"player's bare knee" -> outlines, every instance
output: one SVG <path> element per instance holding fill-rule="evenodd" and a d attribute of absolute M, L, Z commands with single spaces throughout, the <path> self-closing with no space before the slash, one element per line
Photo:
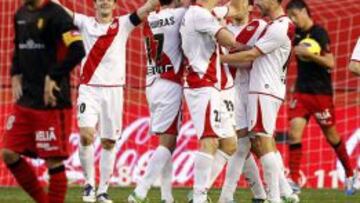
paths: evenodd
<path fill-rule="evenodd" d="M 260 157 L 270 152 L 274 152 L 276 151 L 276 147 L 273 144 L 273 138 L 264 136 L 255 136 L 254 140 L 254 144 L 257 150 L 257 156 Z"/>
<path fill-rule="evenodd" d="M 219 146 L 219 142 L 217 138 L 204 138 L 200 140 L 199 145 L 199 150 L 206 153 L 214 155 L 216 152 Z"/>
<path fill-rule="evenodd" d="M 83 146 L 87 146 L 93 144 L 94 140 L 95 129 L 91 128 L 80 128 L 79 132 L 80 134 L 80 141 Z"/>
<path fill-rule="evenodd" d="M 115 146 L 116 141 L 115 140 L 105 139 L 101 139 L 101 142 L 102 148 L 108 150 L 112 150 Z"/>
<path fill-rule="evenodd" d="M 237 139 L 234 135 L 234 137 L 223 139 L 222 138 L 219 142 L 219 149 L 223 151 L 225 153 L 230 156 L 234 154 L 236 152 L 237 148 Z"/>
<path fill-rule="evenodd" d="M 15 163 L 18 159 L 19 161 L 20 155 L 15 152 L 11 151 L 13 150 L 5 149 L 1 149 L 0 151 L 3 160 L 6 164 L 10 164 Z"/>
<path fill-rule="evenodd" d="M 177 139 L 176 135 L 164 134 L 162 135 L 160 135 L 160 145 L 166 147 L 171 153 L 175 150 L 176 146 L 176 137 Z"/>

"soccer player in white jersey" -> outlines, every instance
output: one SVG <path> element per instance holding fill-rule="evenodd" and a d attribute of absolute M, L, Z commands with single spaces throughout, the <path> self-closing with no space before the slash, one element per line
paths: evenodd
<path fill-rule="evenodd" d="M 277 114 L 285 96 L 285 83 L 287 67 L 291 52 L 291 41 L 295 32 L 295 27 L 291 21 L 285 14 L 281 4 L 281 0 L 255 0 L 255 4 L 259 7 L 263 16 L 268 16 L 272 21 L 260 36 L 254 47 L 249 50 L 223 56 L 222 61 L 226 63 L 233 63 L 254 62 L 250 74 L 250 79 L 247 114 L 248 120 L 248 127 L 250 131 L 254 136 L 252 140 L 255 152 L 260 159 L 263 166 L 264 173 L 264 177 L 268 192 L 268 201 L 275 203 L 282 202 L 281 197 L 287 202 L 299 202 L 297 195 L 293 194 L 291 189 L 285 178 L 282 158 L 277 150 L 273 135 L 275 130 Z"/>
<path fill-rule="evenodd" d="M 349 66 L 349 70 L 355 74 L 359 76 L 360 76 L 360 38 L 359 38 L 355 47 L 352 54 L 351 59 Z"/>
<path fill-rule="evenodd" d="M 160 10 L 150 13 L 144 26 L 145 44 L 147 55 L 147 83 L 146 94 L 150 111 L 150 129 L 151 133 L 159 137 L 160 143 L 152 155 L 145 174 L 141 181 L 137 185 L 134 191 L 128 198 L 128 203 L 136 203 L 147 202 L 146 197 L 149 190 L 156 179 L 160 176 L 161 180 L 161 202 L 168 203 L 173 203 L 174 201 L 171 190 L 172 168 L 172 153 L 175 149 L 177 136 L 181 119 L 181 102 L 183 93 L 181 84 L 183 68 L 183 56 L 181 46 L 179 28 L 186 9 L 185 7 L 179 7 L 179 2 L 172 0 L 160 0 Z"/>
<path fill-rule="evenodd" d="M 117 17 L 113 16 L 113 11 L 116 5 L 116 0 L 94 0 L 94 4 L 96 12 L 96 16 L 88 16 L 74 12 L 66 8 L 69 14 L 73 16 L 75 25 L 79 28 L 84 40 L 86 55 L 82 62 L 80 80 L 79 95 L 77 103 L 78 107 L 78 125 L 80 129 L 80 136 L 79 155 L 84 174 L 86 181 L 83 196 L 83 202 L 112 202 L 107 192 L 115 161 L 115 155 L 114 146 L 121 133 L 121 128 L 123 108 L 123 86 L 125 82 L 126 44 L 129 33 L 152 11 L 153 11 L 158 4 L 158 0 L 149 0 L 141 7 L 132 13 Z M 100 135 L 102 147 L 100 162 L 100 181 L 96 196 L 95 194 L 94 145 L 93 144 L 97 129 Z"/>
<path fill-rule="evenodd" d="M 244 165 L 246 165 L 244 173 L 254 195 L 253 202 L 264 202 L 266 199 L 266 194 L 261 180 L 256 162 L 250 151 L 251 144 L 248 135 L 246 111 L 247 106 L 249 79 L 249 72 L 251 67 L 251 63 L 240 64 L 246 68 L 231 67 L 225 72 L 232 72 L 231 73 L 226 81 L 227 83 L 226 90 L 221 92 L 231 92 L 234 101 L 228 101 L 227 103 L 234 102 L 235 112 L 235 128 L 237 132 L 238 140 L 238 145 L 236 153 L 231 157 L 227 167 L 227 170 L 225 180 L 219 200 L 220 203 L 225 203 L 234 202 L 234 194 L 236 190 L 238 181 L 243 170 Z M 266 27 L 267 23 L 262 20 L 253 20 L 249 23 L 249 15 L 253 8 L 253 1 L 249 0 L 242 0 L 245 10 L 245 11 L 227 21 L 227 27 L 235 36 L 237 42 L 248 46 L 253 47 L 257 39 Z M 235 88 L 229 88 L 230 83 L 235 83 Z M 219 13 L 217 8 L 214 9 L 215 14 L 219 17 Z M 235 82 L 232 81 L 233 77 L 235 77 Z"/>
<path fill-rule="evenodd" d="M 222 26 L 211 12 L 214 7 L 218 2 L 217 0 L 197 0 L 195 5 L 190 6 L 185 15 L 180 30 L 182 42 L 182 46 L 188 65 L 185 75 L 185 84 L 184 94 L 199 141 L 199 149 L 194 158 L 194 191 L 190 201 L 198 203 L 208 202 L 207 196 L 207 192 L 212 173 L 216 174 L 221 169 L 228 159 L 236 150 L 236 140 L 234 131 L 231 122 L 227 122 L 228 120 L 226 114 L 221 107 L 222 103 L 220 90 L 221 86 L 221 70 L 219 54 L 219 45 L 227 47 L 234 47 L 236 44 L 233 34 Z M 228 11 L 231 13 L 237 9 L 237 1 L 232 1 Z"/>

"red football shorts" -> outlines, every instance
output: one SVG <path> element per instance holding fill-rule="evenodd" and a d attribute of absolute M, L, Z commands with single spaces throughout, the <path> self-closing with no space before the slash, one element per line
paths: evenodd
<path fill-rule="evenodd" d="M 5 133 L 1 144 L 2 148 L 6 148 L 18 153 L 32 157 L 49 158 L 61 158 L 66 159 L 69 154 L 69 137 L 71 130 L 72 109 L 46 110 L 37 110 L 24 107 L 15 104 L 12 114 L 8 117 L 6 126 L 5 127 Z"/>
<path fill-rule="evenodd" d="M 317 121 L 319 125 L 324 126 L 331 126 L 335 124 L 335 113 L 334 108 L 333 97 L 329 95 L 319 95 L 313 94 L 295 93 L 289 105 L 289 118 L 290 120 L 294 118 L 301 117 L 309 120 L 310 116 L 313 115 Z"/>

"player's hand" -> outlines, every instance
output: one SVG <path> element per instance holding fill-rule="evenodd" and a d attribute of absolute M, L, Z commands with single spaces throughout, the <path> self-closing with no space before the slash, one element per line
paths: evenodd
<path fill-rule="evenodd" d="M 49 105 L 53 107 L 56 106 L 56 96 L 54 95 L 54 91 L 60 91 L 60 89 L 57 85 L 55 81 L 53 80 L 47 75 L 45 78 L 44 96 L 44 102 L 46 106 Z"/>
<path fill-rule="evenodd" d="M 308 58 L 312 55 L 311 54 L 306 47 L 302 45 L 297 45 L 299 46 L 295 46 L 294 51 L 296 56 L 303 58 Z"/>
<path fill-rule="evenodd" d="M 23 93 L 22 90 L 22 76 L 20 75 L 14 75 L 14 77 L 13 75 L 11 79 L 12 91 L 13 99 L 16 101 L 21 97 Z"/>

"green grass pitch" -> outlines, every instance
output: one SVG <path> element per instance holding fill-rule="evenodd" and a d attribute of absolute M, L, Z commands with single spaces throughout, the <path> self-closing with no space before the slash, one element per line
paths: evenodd
<path fill-rule="evenodd" d="M 345 196 L 343 192 L 338 190 L 303 190 L 300 196 L 301 200 L 301 203 L 360 203 L 360 192 L 351 197 Z M 19 203 L 32 202 L 30 198 L 19 188 L 15 187 L 9 188 L 0 188 L 0 203 Z M 132 192 L 133 188 L 110 187 L 109 192 L 110 196 L 113 198 L 114 202 L 122 203 L 126 203 L 127 196 Z M 73 203 L 81 203 L 81 193 L 82 189 L 79 187 L 69 187 L 66 202 Z M 236 198 L 237 202 L 242 203 L 246 203 L 251 202 L 251 194 L 249 190 L 238 190 L 236 194 Z M 175 199 L 180 203 L 186 203 L 186 196 L 189 190 L 188 188 L 176 188 L 173 192 Z M 149 195 L 150 203 L 160 203 L 160 194 L 159 189 L 152 189 Z M 217 198 L 219 195 L 220 191 L 215 189 L 210 191 L 210 195 L 214 203 L 216 203 Z"/>

